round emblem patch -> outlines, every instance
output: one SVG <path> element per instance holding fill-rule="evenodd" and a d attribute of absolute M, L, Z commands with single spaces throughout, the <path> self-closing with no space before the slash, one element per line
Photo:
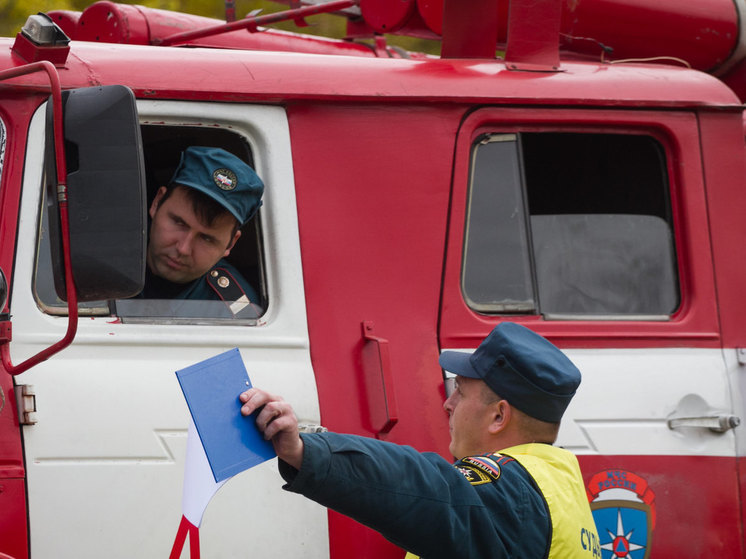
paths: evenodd
<path fill-rule="evenodd" d="M 237 177 L 235 173 L 229 169 L 225 168 L 221 168 L 213 171 L 213 179 L 215 183 L 220 189 L 228 191 L 235 189 L 237 185 Z"/>

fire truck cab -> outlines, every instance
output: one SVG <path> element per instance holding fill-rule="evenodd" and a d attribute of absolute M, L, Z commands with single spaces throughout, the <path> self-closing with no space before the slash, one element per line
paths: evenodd
<path fill-rule="evenodd" d="M 174 371 L 237 346 L 253 383 L 291 401 L 301 422 L 379 438 L 447 455 L 446 376 L 436 362 L 442 349 L 472 351 L 498 322 L 516 321 L 546 337 L 567 353 L 583 373 L 582 385 L 565 416 L 557 443 L 578 455 L 599 534 L 601 558 L 745 556 L 741 457 L 746 446 L 743 427 L 746 355 L 746 273 L 742 253 L 746 237 L 746 160 L 744 152 L 742 1 L 711 0 L 687 7 L 677 2 L 513 0 L 509 3 L 339 0 L 302 3 L 280 14 L 216 20 L 100 0 L 81 13 L 55 12 L 34 17 L 18 35 L 0 43 L 0 558 L 166 557 L 179 525 L 189 413 Z M 222 302 L 141 299 L 148 202 L 173 173 L 182 150 L 191 145 L 222 147 L 248 162 L 265 181 L 264 204 L 229 257 L 260 294 L 252 309 L 238 309 Z M 405 551 L 347 518 L 284 491 L 274 460 L 229 479 L 211 501 L 200 527 L 199 548 L 208 556 L 403 558 Z M 302 19 L 325 10 L 348 19 L 349 40 L 320 39 L 266 28 L 277 19 Z M 441 57 L 412 53 L 385 45 L 384 32 L 443 38 Z"/>

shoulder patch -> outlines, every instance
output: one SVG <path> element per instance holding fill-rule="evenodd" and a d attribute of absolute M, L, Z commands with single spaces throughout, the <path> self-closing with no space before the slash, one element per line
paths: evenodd
<path fill-rule="evenodd" d="M 499 479 L 501 472 L 500 466 L 497 460 L 495 460 L 493 454 L 488 456 L 473 456 L 462 459 L 462 463 L 478 470 L 493 480 Z"/>
<path fill-rule="evenodd" d="M 473 486 L 496 481 L 501 477 L 501 465 L 513 460 L 514 459 L 498 454 L 488 454 L 479 456 L 469 456 L 462 459 L 454 465 Z"/>
<path fill-rule="evenodd" d="M 480 485 L 494 481 L 481 471 L 471 466 L 460 464 L 455 466 L 471 485 Z"/>

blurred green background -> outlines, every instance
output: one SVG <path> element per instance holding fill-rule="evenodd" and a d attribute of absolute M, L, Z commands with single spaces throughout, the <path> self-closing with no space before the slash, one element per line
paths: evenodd
<path fill-rule="evenodd" d="M 94 0 L 0 0 L 0 36 L 15 36 L 29 15 L 54 10 L 66 10 L 83 11 Z M 223 0 L 130 0 L 121 3 L 134 4 L 155 8 L 199 15 L 225 20 L 225 4 Z M 322 14 L 308 18 L 309 27 L 298 28 L 291 22 L 281 22 L 270 27 L 334 38 L 343 38 L 346 30 L 346 19 L 338 16 Z M 235 0 L 235 11 L 237 20 L 243 18 L 253 10 L 261 9 L 263 14 L 287 10 L 289 6 L 279 3 L 266 0 Z M 408 50 L 425 52 L 438 55 L 440 51 L 440 42 L 434 41 L 386 35 L 387 43 L 401 47 Z"/>

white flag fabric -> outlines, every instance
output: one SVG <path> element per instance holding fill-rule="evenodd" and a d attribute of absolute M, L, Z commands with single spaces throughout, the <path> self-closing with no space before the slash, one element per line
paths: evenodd
<path fill-rule="evenodd" d="M 200 527 L 204 513 L 210 501 L 226 480 L 216 483 L 200 438 L 194 423 L 191 417 L 188 432 L 182 503 L 182 511 L 184 516 L 193 526 Z"/>

